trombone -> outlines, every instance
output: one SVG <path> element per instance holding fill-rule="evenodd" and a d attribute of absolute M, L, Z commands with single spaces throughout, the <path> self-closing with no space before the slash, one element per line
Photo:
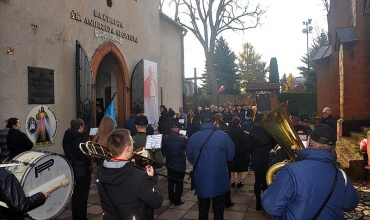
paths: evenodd
<path fill-rule="evenodd" d="M 109 160 L 114 157 L 113 156 L 109 151 L 107 147 L 103 145 L 90 141 L 85 142 L 87 143 L 80 143 L 79 146 L 81 152 L 87 156 L 102 159 Z M 140 169 L 145 171 L 145 167 L 148 165 L 157 164 L 180 172 L 184 172 L 184 173 L 189 175 L 190 177 L 190 173 L 185 171 L 177 170 L 179 169 L 167 165 L 147 157 L 145 157 L 139 154 L 135 153 L 134 153 L 132 158 L 135 162 L 134 163 L 136 168 Z M 187 183 L 190 178 L 187 178 L 185 181 L 172 178 L 167 176 L 167 175 L 159 173 L 156 173 L 157 175 L 176 180 L 182 182 Z"/>

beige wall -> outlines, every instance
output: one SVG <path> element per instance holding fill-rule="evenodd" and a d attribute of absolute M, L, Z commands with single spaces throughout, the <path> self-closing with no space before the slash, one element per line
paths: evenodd
<path fill-rule="evenodd" d="M 21 131 L 25 132 L 24 124 L 29 111 L 37 105 L 28 105 L 28 79 L 27 66 L 31 66 L 54 69 L 54 82 L 55 104 L 47 104 L 56 114 L 59 124 L 58 133 L 54 140 L 56 144 L 39 149 L 63 154 L 61 143 L 65 129 L 69 128 L 69 121 L 76 117 L 76 72 L 75 61 L 76 41 L 80 42 L 87 54 L 90 61 L 98 47 L 108 40 L 94 37 L 94 27 L 84 23 L 86 17 L 113 27 L 114 31 L 119 30 L 137 37 L 138 43 L 123 39 L 123 45 L 115 43 L 125 59 L 129 72 L 130 79 L 135 65 L 142 59 L 150 60 L 158 63 L 159 86 L 164 88 L 163 91 L 170 91 L 176 88 L 181 88 L 181 61 L 180 46 L 181 31 L 178 27 L 172 26 L 166 28 L 166 23 L 160 21 L 158 9 L 158 1 L 147 0 L 133 1 L 135 0 L 113 1 L 112 8 L 108 7 L 105 1 L 96 1 L 92 2 L 87 0 L 79 1 L 68 0 L 62 1 L 42 1 L 38 0 L 28 1 L 12 0 L 14 1 L 0 1 L 0 49 L 0 78 L 0 120 L 3 121 L 10 117 L 19 117 L 23 126 Z M 94 16 L 94 9 L 122 22 L 123 29 L 113 25 Z M 176 106 L 182 103 L 181 92 L 167 92 L 163 100 Z M 71 10 L 80 14 L 82 22 L 71 18 Z M 14 47 L 14 55 L 6 55 L 6 47 Z M 118 40 L 118 35 L 114 35 Z"/>
<path fill-rule="evenodd" d="M 159 93 L 159 104 L 164 104 L 168 108 L 173 108 L 174 112 L 178 112 L 179 107 L 183 106 L 183 100 L 182 95 L 183 91 L 182 78 L 181 41 L 182 30 L 171 20 L 165 15 L 161 14 L 160 17 L 160 42 L 161 56 L 158 63 L 158 82 L 162 90 L 162 96 L 160 90 Z M 162 101 L 161 96 L 163 99 Z"/>

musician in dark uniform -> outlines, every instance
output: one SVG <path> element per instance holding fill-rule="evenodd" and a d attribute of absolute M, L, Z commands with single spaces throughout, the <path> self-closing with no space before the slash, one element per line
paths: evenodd
<path fill-rule="evenodd" d="M 153 167 L 149 165 L 145 167 L 146 171 L 143 171 L 134 167 L 134 163 L 130 160 L 133 156 L 133 140 L 128 130 L 124 129 L 116 129 L 110 133 L 107 143 L 108 149 L 114 157 L 112 159 L 104 161 L 103 165 L 97 167 L 97 168 L 94 172 L 95 181 L 98 187 L 98 192 L 100 196 L 102 208 L 105 214 L 104 217 L 105 220 L 118 219 L 129 219 L 144 220 L 149 218 L 146 215 L 146 205 L 154 209 L 160 208 L 162 204 L 163 198 L 154 178 L 153 179 L 154 171 Z M 155 219 L 153 215 L 151 219 Z"/>
<path fill-rule="evenodd" d="M 183 190 L 183 180 L 185 175 L 186 165 L 186 157 L 185 153 L 187 141 L 187 139 L 179 134 L 181 127 L 182 129 L 182 124 L 176 121 L 172 124 L 171 133 L 163 137 L 162 151 L 164 151 L 166 156 L 166 164 L 170 167 L 167 167 L 168 179 L 168 194 L 170 202 L 176 206 L 180 205 L 184 203 L 181 199 L 182 194 Z"/>
<path fill-rule="evenodd" d="M 83 136 L 84 126 L 84 120 L 78 118 L 70 122 L 71 127 L 64 134 L 62 143 L 64 152 L 67 159 L 71 162 L 75 179 L 75 183 L 73 192 L 72 197 L 72 214 L 73 220 L 87 219 L 87 200 L 88 198 L 91 180 L 91 173 L 90 169 L 91 163 L 91 159 L 80 151 L 79 146 L 80 143 L 85 143 L 87 139 Z"/>
<path fill-rule="evenodd" d="M 26 213 L 27 212 L 44 204 L 46 200 L 50 195 L 49 193 L 45 192 L 40 192 L 33 195 L 29 197 L 26 196 L 21 185 L 16 177 L 13 173 L 6 169 L 0 167 L 0 201 L 4 202 L 9 208 L 6 208 L 0 205 L 0 219 L 5 220 L 23 220 L 27 216 Z"/>

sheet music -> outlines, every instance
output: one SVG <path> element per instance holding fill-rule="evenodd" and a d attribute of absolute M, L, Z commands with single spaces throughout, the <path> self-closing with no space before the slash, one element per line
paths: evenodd
<path fill-rule="evenodd" d="M 160 149 L 161 147 L 162 138 L 162 134 L 157 134 L 159 135 L 147 135 L 146 140 L 145 150 L 146 149 Z"/>
<path fill-rule="evenodd" d="M 91 136 L 95 136 L 98 130 L 98 128 L 91 128 L 89 134 Z"/>
<path fill-rule="evenodd" d="M 148 122 L 149 125 L 154 125 L 156 122 L 156 120 L 154 119 L 149 119 Z"/>
<path fill-rule="evenodd" d="M 185 137 L 187 132 L 186 130 L 180 130 L 180 132 L 179 133 L 184 135 Z"/>
<path fill-rule="evenodd" d="M 185 119 L 179 119 L 179 123 L 184 124 L 185 123 Z"/>

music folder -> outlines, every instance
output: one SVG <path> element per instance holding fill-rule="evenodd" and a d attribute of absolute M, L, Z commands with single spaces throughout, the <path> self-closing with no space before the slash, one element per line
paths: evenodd
<path fill-rule="evenodd" d="M 159 135 L 147 135 L 146 140 L 145 150 L 146 149 L 160 149 L 161 147 L 162 138 L 162 134 L 157 134 Z"/>

